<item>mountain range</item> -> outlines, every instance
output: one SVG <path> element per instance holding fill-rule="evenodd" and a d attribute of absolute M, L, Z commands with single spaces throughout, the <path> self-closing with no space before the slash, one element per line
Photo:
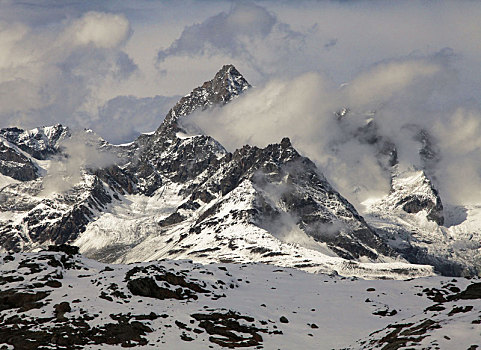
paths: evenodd
<path fill-rule="evenodd" d="M 190 116 L 209 118 L 209 112 L 255 90 L 233 65 L 225 65 L 214 77 L 177 101 L 154 132 L 141 135 L 131 143 L 114 146 L 89 130 L 74 130 L 62 124 L 26 130 L 15 127 L 0 130 L 0 286 L 0 349 L 72 348 L 124 347 L 143 346 L 154 349 L 165 344 L 170 349 L 218 347 L 292 348 L 304 343 L 304 348 L 395 349 L 412 346 L 426 348 L 476 348 L 480 311 L 475 301 L 480 298 L 481 239 L 481 207 L 457 206 L 442 202 L 432 170 L 442 156 L 428 132 L 416 125 L 407 125 L 418 142 L 421 166 L 400 164 L 395 143 L 383 134 L 372 116 L 350 136 L 374 150 L 379 164 L 391 178 L 389 194 L 366 201 L 359 210 L 331 185 L 320 167 L 296 149 L 288 137 L 262 148 L 250 144 L 229 153 L 218 141 L 191 125 Z M 332 112 L 332 118 L 342 126 L 355 113 L 346 107 Z"/>
<path fill-rule="evenodd" d="M 314 163 L 298 152 L 287 137 L 263 148 L 247 145 L 231 153 L 209 135 L 192 133 L 184 126 L 190 115 L 211 109 L 220 108 L 253 88 L 233 65 L 225 65 L 214 77 L 179 100 L 155 132 L 141 135 L 130 144 L 111 145 L 89 130 L 74 132 L 62 125 L 25 130 L 13 127 L 0 130 L 0 199 L 0 246 L 3 251 L 33 251 L 52 244 L 75 244 L 85 256 L 105 262 L 125 263 L 170 258 L 185 258 L 200 262 L 261 262 L 313 271 L 352 275 L 353 268 L 362 276 L 423 276 L 435 272 L 450 276 L 477 275 L 480 266 L 479 241 L 474 238 L 472 217 L 476 218 L 477 208 L 449 208 L 454 221 L 464 214 L 467 219 L 459 223 L 445 218 L 446 209 L 426 169 L 401 169 L 397 159 L 396 145 L 381 134 L 373 118 L 351 136 L 376 148 L 378 160 L 391 175 L 391 190 L 388 196 L 371 202 L 363 216 L 333 187 Z M 419 155 L 425 164 L 435 162 L 438 154 L 427 132 L 410 124 L 420 141 Z M 341 123 L 350 116 L 350 110 L 346 108 L 332 114 Z"/>

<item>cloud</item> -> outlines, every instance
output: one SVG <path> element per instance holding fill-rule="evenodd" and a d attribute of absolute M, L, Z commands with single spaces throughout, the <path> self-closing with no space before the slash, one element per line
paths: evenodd
<path fill-rule="evenodd" d="M 479 204 L 481 199 L 481 110 L 469 110 L 462 107 L 459 107 L 448 115 L 445 120 L 438 120 L 433 126 L 432 131 L 436 138 L 440 140 L 439 145 L 441 149 L 442 158 L 436 175 L 447 197 L 452 199 L 453 203 L 460 203 Z"/>
<path fill-rule="evenodd" d="M 121 48 L 130 35 L 129 22 L 124 16 L 104 13 L 88 12 L 76 19 L 55 22 L 48 26 L 35 28 L 23 23 L 0 22 L 0 78 L 0 113 L 1 127 L 14 126 L 29 128 L 61 122 L 74 127 L 84 127 L 89 124 L 90 118 L 96 116 L 90 112 L 96 110 L 98 103 L 98 92 L 105 80 L 124 80 L 137 70 L 135 64 Z"/>
<path fill-rule="evenodd" d="M 213 61 L 222 58 L 234 63 L 248 73 L 254 86 L 273 76 L 290 77 L 311 71 L 319 71 L 330 76 L 337 83 L 348 81 L 374 63 L 414 55 L 431 55 L 445 47 L 452 47 L 459 55 L 458 69 L 462 71 L 464 83 L 475 78 L 479 82 L 479 76 L 471 74 L 481 56 L 475 38 L 481 35 L 475 13 L 481 9 L 481 4 L 469 1 L 427 3 L 423 1 L 376 4 L 366 1 L 354 2 L 276 2 L 262 1 L 254 3 L 238 2 L 228 10 L 220 11 L 206 19 L 197 17 L 193 20 L 195 24 L 186 25 L 180 34 L 158 51 L 159 69 L 175 70 L 175 65 L 193 63 L 192 70 L 199 68 L 198 60 L 205 66 L 215 68 Z M 235 21 L 237 13 L 241 18 L 246 20 Z M 225 1 L 216 3 L 226 5 Z M 468 86 L 464 92 L 468 94 Z"/>
<path fill-rule="evenodd" d="M 158 51 L 157 58 L 158 63 L 162 64 L 166 59 L 186 56 L 191 57 L 222 55 L 241 60 L 259 73 L 264 74 L 272 74 L 275 70 L 271 65 L 276 67 L 290 55 L 295 55 L 303 44 L 304 34 L 292 30 L 288 24 L 278 20 L 276 16 L 265 8 L 252 2 L 236 2 L 231 8 L 229 12 L 221 12 L 208 18 L 200 23 L 185 27 L 180 36 L 166 48 Z"/>
<path fill-rule="evenodd" d="M 423 129 L 428 135 L 435 148 L 439 149 L 441 162 L 426 171 L 431 173 L 444 199 L 451 203 L 481 201 L 481 191 L 473 190 L 481 187 L 481 142 L 481 117 L 480 108 L 470 112 L 458 107 L 464 101 L 451 101 L 449 95 L 456 94 L 457 78 L 448 61 L 439 58 L 440 54 L 435 55 L 384 61 L 363 72 L 341 88 L 337 87 L 331 80 L 317 73 L 305 74 L 289 80 L 275 80 L 251 90 L 242 97 L 221 108 L 205 113 L 196 113 L 184 121 L 187 129 L 194 125 L 218 140 L 231 151 L 245 144 L 253 144 L 261 147 L 280 141 L 282 137 L 289 136 L 297 150 L 315 161 L 331 183 L 353 203 L 359 207 L 362 200 L 387 194 L 390 187 L 390 175 L 379 161 L 379 148 L 357 136 L 370 120 L 375 120 L 377 136 L 393 142 L 397 146 L 400 167 L 425 166 L 419 154 L 422 144 L 419 134 Z M 341 121 L 334 113 L 344 107 L 352 109 Z M 466 170 L 463 176 L 457 175 L 458 166 Z M 442 105 L 436 104 L 438 100 L 445 101 Z"/>
<path fill-rule="evenodd" d="M 98 119 L 92 121 L 90 127 L 96 130 L 94 131 L 101 135 L 105 135 L 105 139 L 113 144 L 117 144 L 128 141 L 133 140 L 142 133 L 150 132 L 157 129 L 164 117 L 172 106 L 180 99 L 180 96 L 165 97 L 161 96 L 139 98 L 132 96 L 119 96 L 108 101 L 98 109 Z M 116 132 L 111 132 L 113 128 Z"/>
<path fill-rule="evenodd" d="M 85 45 L 91 44 L 100 48 L 111 48 L 116 47 L 126 40 L 128 38 L 130 30 L 130 25 L 125 16 L 94 12 L 88 12 L 72 24 L 70 29 L 67 30 L 68 34 L 73 34 L 73 36 L 80 44 Z"/>
<path fill-rule="evenodd" d="M 257 37 L 264 38 L 271 33 L 277 21 L 274 15 L 270 13 L 264 8 L 253 3 L 236 3 L 228 13 L 222 12 L 214 16 L 210 17 L 201 23 L 186 27 L 179 38 L 174 41 L 169 47 L 163 50 L 159 50 L 157 57 L 158 61 L 164 61 L 168 56 L 187 55 L 202 55 L 207 51 L 212 49 L 235 54 L 244 54 L 246 50 L 245 40 L 251 37 Z"/>
<path fill-rule="evenodd" d="M 99 149 L 101 139 L 92 132 L 84 131 L 73 132 L 70 138 L 62 140 L 60 146 L 62 153 L 57 159 L 51 160 L 47 170 L 47 173 L 43 180 L 43 184 L 42 195 L 47 196 L 53 193 L 62 193 L 69 190 L 81 181 L 87 169 L 93 170 L 115 164 L 119 161 L 115 154 L 104 149 Z"/>
<path fill-rule="evenodd" d="M 425 79 L 434 75 L 440 71 L 441 67 L 435 63 L 422 60 L 404 60 L 386 63 L 382 63 L 356 77 L 346 88 L 350 104 L 355 106 L 360 105 L 381 103 L 394 98 L 396 94 L 417 82 L 421 82 Z"/>

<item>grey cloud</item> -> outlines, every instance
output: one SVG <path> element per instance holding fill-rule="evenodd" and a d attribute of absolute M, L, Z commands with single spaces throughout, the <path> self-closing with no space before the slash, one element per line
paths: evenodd
<path fill-rule="evenodd" d="M 36 28 L 20 23 L 9 25 L 0 22 L 0 34 L 5 39 L 0 41 L 0 77 L 0 127 L 15 126 L 29 128 L 61 122 L 76 127 L 85 127 L 89 122 L 82 110 L 92 109 L 91 105 L 96 98 L 96 91 L 105 79 L 117 80 L 126 79 L 137 70 L 137 66 L 127 54 L 122 51 L 122 46 L 131 34 L 130 24 L 124 16 L 104 13 L 88 12 L 81 16 L 67 21 L 56 21 L 49 26 Z"/>
<path fill-rule="evenodd" d="M 130 74 L 132 74 L 138 70 L 138 67 L 134 62 L 126 53 L 121 51 L 122 52 L 119 52 L 116 58 L 116 65 L 117 71 L 116 73 L 119 79 L 126 79 L 132 75 Z"/>
<path fill-rule="evenodd" d="M 340 89 L 328 79 L 316 73 L 302 75 L 290 80 L 274 80 L 249 92 L 243 97 L 220 109 L 193 115 L 187 123 L 192 123 L 217 139 L 230 150 L 240 147 L 246 143 L 262 146 L 280 141 L 282 137 L 289 136 L 296 148 L 316 162 L 336 188 L 352 202 L 359 206 L 364 199 L 384 195 L 389 191 L 389 174 L 378 161 L 376 148 L 352 136 L 372 118 L 376 121 L 380 134 L 397 144 L 400 167 L 423 166 L 418 154 L 421 144 L 415 130 L 427 130 L 440 153 L 440 163 L 431 171 L 444 199 L 452 203 L 472 203 L 481 200 L 481 108 L 465 109 L 462 100 L 451 100 L 448 96 L 458 93 L 457 77 L 448 60 L 439 58 L 445 54 L 440 53 L 429 56 L 384 61 L 361 73 L 345 86 Z M 351 111 L 341 123 L 336 120 L 334 113 L 343 107 L 350 107 Z M 462 177 L 455 169 L 464 169 Z M 445 100 L 442 106 L 437 105 L 438 100 Z M 417 125 L 415 129 L 406 126 Z"/>
<path fill-rule="evenodd" d="M 90 126 L 100 135 L 101 135 L 108 141 L 115 144 L 126 142 L 133 140 L 142 133 L 153 131 L 160 125 L 163 119 L 171 107 L 179 100 L 180 96 L 175 96 L 169 97 L 159 96 L 144 98 L 139 98 L 132 96 L 119 96 L 106 102 L 103 106 L 99 108 L 98 119 L 93 121 Z"/>
<path fill-rule="evenodd" d="M 239 61 L 244 65 L 255 71 L 259 76 L 266 76 L 294 68 L 299 68 L 303 66 L 299 57 L 304 50 L 306 33 L 292 30 L 289 24 L 281 21 L 272 13 L 265 8 L 250 2 L 236 2 L 229 12 L 223 12 L 208 18 L 200 23 L 185 27 L 180 37 L 172 42 L 169 47 L 159 50 L 157 56 L 157 62 L 160 70 L 170 58 L 189 57 L 205 57 L 220 56 Z M 293 59 L 298 61 L 286 70 L 286 62 Z"/>
<path fill-rule="evenodd" d="M 157 57 L 160 62 L 164 61 L 167 57 L 181 55 L 200 55 L 205 54 L 206 50 L 213 49 L 232 54 L 243 54 L 247 49 L 242 39 L 249 37 L 258 37 L 263 38 L 267 36 L 272 30 L 277 21 L 275 16 L 262 7 L 251 3 L 236 3 L 228 13 L 222 12 L 205 20 L 204 22 L 186 27 L 179 38 L 174 41 L 168 48 L 159 51 Z"/>

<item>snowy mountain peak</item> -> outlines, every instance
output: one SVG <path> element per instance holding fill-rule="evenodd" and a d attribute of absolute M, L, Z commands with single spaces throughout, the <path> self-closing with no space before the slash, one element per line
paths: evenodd
<path fill-rule="evenodd" d="M 229 98 L 229 100 L 240 94 L 244 91 L 251 87 L 251 86 L 238 70 L 232 65 L 224 65 L 217 73 L 212 81 L 212 86 L 214 93 L 219 94 L 225 97 Z"/>
<path fill-rule="evenodd" d="M 212 80 L 204 82 L 201 86 L 196 88 L 189 94 L 183 97 L 168 113 L 164 121 L 157 131 L 158 134 L 170 130 L 175 131 L 179 129 L 177 122 L 179 118 L 190 114 L 198 109 L 203 110 L 216 105 L 222 105 L 232 100 L 251 87 L 251 86 L 233 65 L 224 65 L 216 74 Z"/>
<path fill-rule="evenodd" d="M 406 213 L 413 214 L 424 212 L 427 219 L 436 223 L 441 226 L 444 222 L 443 205 L 438 192 L 423 170 L 399 170 L 398 166 L 395 165 L 391 181 L 391 189 L 390 194 L 381 201 L 381 203 L 376 203 L 376 206 L 384 207 L 386 211 L 401 210 Z"/>

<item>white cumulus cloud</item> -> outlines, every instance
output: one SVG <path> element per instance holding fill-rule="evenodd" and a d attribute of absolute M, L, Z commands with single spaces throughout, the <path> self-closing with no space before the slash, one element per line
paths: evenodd
<path fill-rule="evenodd" d="M 72 24 L 70 29 L 78 42 L 83 45 L 92 44 L 98 47 L 105 48 L 112 48 L 118 46 L 128 38 L 130 31 L 130 26 L 129 22 L 125 16 L 105 13 L 93 12 L 88 12 Z"/>

